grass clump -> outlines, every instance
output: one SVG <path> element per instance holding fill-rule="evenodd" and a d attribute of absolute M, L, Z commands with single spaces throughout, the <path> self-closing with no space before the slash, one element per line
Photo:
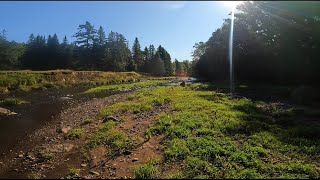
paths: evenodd
<path fill-rule="evenodd" d="M 27 103 L 27 102 L 19 98 L 12 97 L 14 98 L 5 98 L 2 102 L 3 104 L 11 106 L 18 105 L 25 103 Z"/>
<path fill-rule="evenodd" d="M 45 152 L 41 153 L 41 156 L 42 160 L 47 161 L 51 160 L 54 156 L 54 153 L 49 151 L 47 152 Z"/>
<path fill-rule="evenodd" d="M 156 166 L 157 164 L 157 160 L 151 159 L 146 162 L 146 163 L 139 166 L 135 168 L 134 172 L 135 178 L 140 179 L 146 179 L 157 178 L 157 176 L 159 173 L 158 167 Z"/>
<path fill-rule="evenodd" d="M 99 127 L 97 131 L 92 134 L 86 144 L 87 149 L 88 148 L 92 148 L 96 147 L 100 145 L 104 145 L 110 149 L 109 154 L 110 156 L 114 156 L 122 154 L 124 152 L 132 147 L 132 145 L 131 141 L 128 136 L 124 133 L 114 128 L 115 124 L 115 123 L 111 121 L 103 123 L 100 127 Z"/>
<path fill-rule="evenodd" d="M 100 110 L 100 115 L 104 117 L 110 116 L 115 114 L 118 113 L 132 113 L 137 114 L 146 111 L 150 110 L 154 107 L 158 107 L 171 102 L 170 98 L 165 94 L 168 93 L 159 89 L 155 91 L 151 94 L 148 93 L 149 89 L 143 89 L 135 93 L 130 95 L 128 99 L 130 101 L 116 103 L 110 106 L 105 107 Z"/>
<path fill-rule="evenodd" d="M 84 120 L 82 124 L 84 125 L 93 123 L 94 121 L 94 119 L 88 118 Z"/>
<path fill-rule="evenodd" d="M 67 139 L 72 139 L 70 140 L 78 139 L 83 135 L 84 131 L 84 129 L 80 128 L 77 128 L 69 130 L 67 134 L 66 135 Z"/>
<path fill-rule="evenodd" d="M 66 175 L 66 179 L 72 179 L 76 178 L 80 176 L 80 169 L 78 169 L 74 167 L 71 167 L 67 170 L 69 170 L 69 172 L 67 176 Z"/>

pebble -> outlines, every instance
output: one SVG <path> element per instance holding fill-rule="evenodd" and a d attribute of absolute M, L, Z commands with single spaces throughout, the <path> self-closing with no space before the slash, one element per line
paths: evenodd
<path fill-rule="evenodd" d="M 98 172 L 91 170 L 89 172 L 90 174 L 99 176 L 100 174 Z"/>
<path fill-rule="evenodd" d="M 23 154 L 19 154 L 18 157 L 21 158 L 24 156 Z"/>
<path fill-rule="evenodd" d="M 132 162 L 138 161 L 140 159 L 136 158 L 134 158 L 133 157 Z"/>
<path fill-rule="evenodd" d="M 86 164 L 81 164 L 81 167 L 86 167 L 88 165 Z"/>
<path fill-rule="evenodd" d="M 35 157 L 28 155 L 27 158 L 31 160 L 35 160 Z"/>

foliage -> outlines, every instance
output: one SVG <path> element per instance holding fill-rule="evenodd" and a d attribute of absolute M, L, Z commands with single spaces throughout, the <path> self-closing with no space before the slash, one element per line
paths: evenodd
<path fill-rule="evenodd" d="M 0 70 L 7 70 L 21 69 L 42 70 L 64 69 L 81 70 L 119 71 L 137 71 L 141 72 L 154 73 L 158 75 L 166 75 L 168 76 L 173 74 L 171 64 L 170 54 L 160 45 L 156 51 L 153 45 L 149 46 L 146 51 L 142 51 L 137 37 L 133 44 L 132 51 L 130 51 L 128 40 L 122 34 L 111 31 L 107 36 L 101 25 L 97 31 L 94 26 L 90 22 L 86 21 L 85 23 L 79 25 L 78 30 L 74 35 L 76 42 L 68 42 L 66 35 L 60 44 L 57 34 L 45 36 L 31 34 L 27 43 L 23 43 L 9 42 L 6 37 L 6 31 L 0 32 Z M 152 61 L 155 57 L 156 52 L 158 55 L 156 61 Z"/>
<path fill-rule="evenodd" d="M 192 73 L 192 67 L 191 62 L 187 61 L 189 60 L 183 60 L 185 61 L 179 62 L 176 58 L 174 62 L 175 71 L 174 71 L 176 76 L 182 76 L 182 77 L 186 76 L 190 76 Z"/>
<path fill-rule="evenodd" d="M 284 84 L 305 84 L 318 85 L 314 82 L 320 77 L 319 69 L 320 65 L 318 57 L 320 37 L 316 30 L 320 28 L 320 23 L 315 18 L 319 9 L 318 3 L 310 2 L 252 2 L 247 1 L 237 6 L 235 13 L 233 39 L 233 53 L 234 75 L 236 82 L 252 82 L 257 83 L 264 82 Z M 194 47 L 193 58 L 194 56 L 194 75 L 218 82 L 228 81 L 229 77 L 229 49 L 230 19 L 226 19 L 222 26 L 213 33 L 206 43 L 197 43 Z"/>

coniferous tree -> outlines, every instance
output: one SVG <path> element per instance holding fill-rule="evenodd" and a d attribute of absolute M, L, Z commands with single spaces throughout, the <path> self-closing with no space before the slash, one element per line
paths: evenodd
<path fill-rule="evenodd" d="M 73 36 L 77 38 L 76 43 L 76 44 L 83 48 L 89 49 L 90 47 L 91 49 L 95 40 L 97 31 L 94 28 L 94 27 L 90 22 L 86 21 L 85 24 L 79 25 L 78 30 L 78 32 Z"/>
<path fill-rule="evenodd" d="M 139 42 L 137 37 L 136 36 L 133 46 L 132 51 L 132 55 L 133 63 L 136 64 L 137 68 L 137 70 L 141 72 L 142 70 L 143 72 L 145 62 L 143 56 Z"/>

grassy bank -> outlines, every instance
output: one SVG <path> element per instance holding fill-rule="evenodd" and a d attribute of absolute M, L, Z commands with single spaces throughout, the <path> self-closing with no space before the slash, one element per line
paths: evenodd
<path fill-rule="evenodd" d="M 51 71 L 0 71 L 0 93 L 4 93 L 16 90 L 24 90 L 26 91 L 32 89 L 42 89 L 52 87 L 56 87 L 78 85 L 95 85 L 112 84 L 128 82 L 133 82 L 140 79 L 141 75 L 137 73 L 133 72 L 112 72 L 90 71 L 82 71 L 60 70 L 55 70 Z"/>
<path fill-rule="evenodd" d="M 98 93 L 110 91 L 117 90 L 132 89 L 130 88 L 145 87 L 150 86 L 161 85 L 161 84 L 169 82 L 168 80 L 147 80 L 145 81 L 132 83 L 122 84 L 109 85 L 96 87 L 95 88 L 91 88 L 84 92 L 85 93 Z"/>
<path fill-rule="evenodd" d="M 320 137 L 318 133 L 320 129 L 319 123 L 307 120 L 311 117 L 302 109 L 258 101 L 254 101 L 244 98 L 233 98 L 222 93 L 203 90 L 193 90 L 189 87 L 160 87 L 155 89 L 145 89 L 128 96 L 127 101 L 119 102 L 104 108 L 100 112 L 100 116 L 109 116 L 115 113 L 140 113 L 165 104 L 169 104 L 169 109 L 161 113 L 153 125 L 147 129 L 145 133 L 147 137 L 164 136 L 161 146 L 163 150 L 163 157 L 160 163 L 146 164 L 135 170 L 136 177 L 161 178 L 320 178 L 319 161 Z"/>

